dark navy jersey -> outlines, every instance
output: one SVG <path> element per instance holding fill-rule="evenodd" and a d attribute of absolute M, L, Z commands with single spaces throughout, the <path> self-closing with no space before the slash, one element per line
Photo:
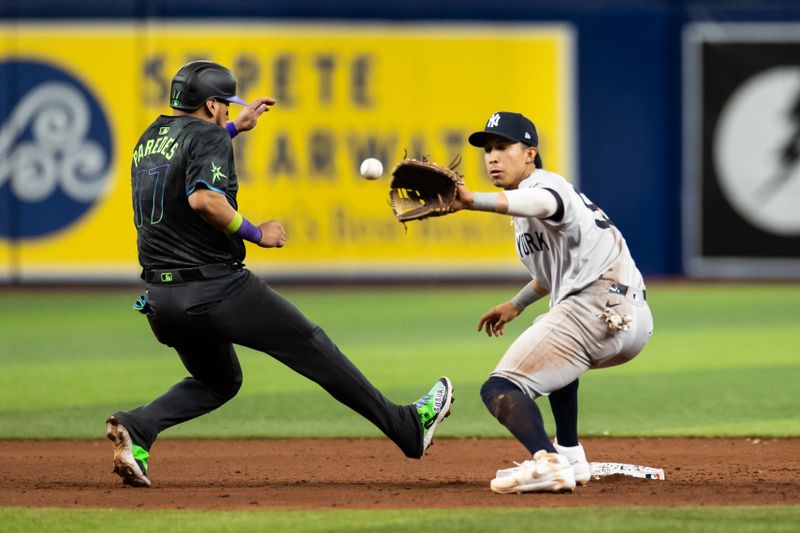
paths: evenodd
<path fill-rule="evenodd" d="M 190 206 L 188 198 L 197 188 L 205 188 L 224 195 L 233 208 L 237 209 L 238 182 L 236 177 L 231 140 L 226 129 L 191 116 L 162 116 L 152 123 L 142 135 L 134 150 L 131 171 L 132 198 L 137 237 L 139 262 L 144 268 L 161 267 L 186 267 L 217 263 L 242 262 L 245 256 L 245 247 L 241 238 L 228 235 L 205 222 Z"/>

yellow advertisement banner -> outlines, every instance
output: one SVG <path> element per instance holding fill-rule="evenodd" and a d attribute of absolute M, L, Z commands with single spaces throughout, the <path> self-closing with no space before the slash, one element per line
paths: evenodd
<path fill-rule="evenodd" d="M 246 262 L 254 270 L 276 275 L 399 274 L 435 272 L 490 273 L 519 271 L 509 219 L 480 213 L 464 213 L 402 225 L 394 220 L 387 202 L 390 170 L 406 154 L 447 164 L 460 153 L 466 183 L 474 190 L 493 190 L 483 165 L 483 152 L 465 142 L 496 111 L 519 111 L 536 122 L 545 167 L 573 178 L 573 34 L 566 25 L 245 24 L 229 25 L 104 23 L 81 25 L 7 25 L 0 28 L 0 117 L 0 275 L 51 278 L 133 277 L 137 264 L 130 185 L 130 158 L 139 134 L 160 114 L 169 114 L 168 91 L 173 73 L 189 59 L 208 58 L 230 67 L 239 79 L 239 95 L 247 100 L 270 95 L 279 101 L 254 130 L 235 137 L 240 211 L 255 223 L 274 218 L 285 224 L 290 239 L 283 250 L 263 250 L 251 245 Z M 360 162 L 369 156 L 383 161 L 384 176 L 372 182 L 359 176 Z"/>

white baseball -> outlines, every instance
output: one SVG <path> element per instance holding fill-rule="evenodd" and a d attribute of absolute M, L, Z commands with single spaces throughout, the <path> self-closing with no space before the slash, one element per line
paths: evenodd
<path fill-rule="evenodd" d="M 382 176 L 383 172 L 383 165 L 377 158 L 367 158 L 361 163 L 360 170 L 361 176 L 368 180 L 374 180 Z"/>

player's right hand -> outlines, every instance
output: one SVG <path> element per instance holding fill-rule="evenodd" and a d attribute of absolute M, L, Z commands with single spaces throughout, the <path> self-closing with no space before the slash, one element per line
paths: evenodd
<path fill-rule="evenodd" d="M 282 224 L 275 220 L 270 220 L 263 223 L 259 226 L 262 232 L 262 237 L 258 245 L 265 248 L 273 248 L 271 247 L 281 248 L 285 246 L 287 237 L 286 232 Z"/>
<path fill-rule="evenodd" d="M 276 103 L 275 99 L 268 97 L 259 97 L 245 107 L 233 121 L 238 133 L 250 130 L 254 128 L 261 114 L 268 111 L 270 107 Z"/>
<path fill-rule="evenodd" d="M 512 302 L 507 302 L 492 308 L 480 318 L 477 331 L 481 331 L 485 325 L 486 336 L 499 336 L 503 335 L 505 324 L 511 321 L 518 316 L 521 312 Z"/>

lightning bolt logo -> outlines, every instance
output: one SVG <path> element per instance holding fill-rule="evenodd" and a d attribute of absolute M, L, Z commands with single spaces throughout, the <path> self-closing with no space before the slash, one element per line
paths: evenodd
<path fill-rule="evenodd" d="M 800 157 L 800 93 L 798 93 L 793 106 L 790 112 L 790 121 L 793 123 L 794 131 L 780 151 L 780 156 L 781 168 L 777 174 L 763 184 L 759 189 L 757 195 L 762 198 L 770 194 L 774 193 L 786 184 L 797 168 Z"/>

